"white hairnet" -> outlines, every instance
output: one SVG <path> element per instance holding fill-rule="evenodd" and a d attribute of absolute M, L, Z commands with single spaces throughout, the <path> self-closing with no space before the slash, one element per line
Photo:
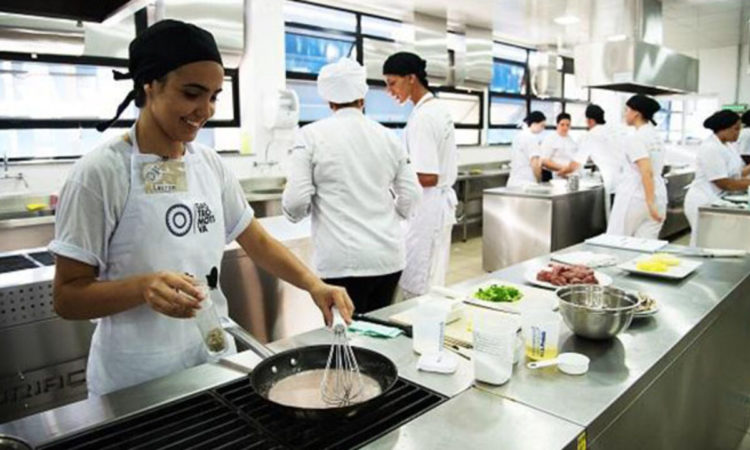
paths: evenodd
<path fill-rule="evenodd" d="M 329 64 L 323 67 L 320 72 L 317 79 L 318 93 L 324 100 L 339 104 L 349 103 L 364 98 L 368 90 L 365 70 L 360 64 L 353 60 L 345 57 L 334 63 Z"/>

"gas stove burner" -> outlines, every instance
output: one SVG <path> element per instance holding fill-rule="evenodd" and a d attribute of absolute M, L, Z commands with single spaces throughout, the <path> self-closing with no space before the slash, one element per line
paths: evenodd
<path fill-rule="evenodd" d="M 0 449 L 5 450 L 32 450 L 32 447 L 21 440 L 8 436 L 0 436 Z"/>

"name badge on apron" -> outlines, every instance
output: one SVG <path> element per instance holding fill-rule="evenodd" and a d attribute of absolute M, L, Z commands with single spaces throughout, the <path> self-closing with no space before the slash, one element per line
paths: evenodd
<path fill-rule="evenodd" d="M 141 170 L 141 174 L 146 194 L 152 194 L 182 192 L 187 192 L 187 179 L 184 161 L 169 160 L 150 163 L 143 163 Z"/>

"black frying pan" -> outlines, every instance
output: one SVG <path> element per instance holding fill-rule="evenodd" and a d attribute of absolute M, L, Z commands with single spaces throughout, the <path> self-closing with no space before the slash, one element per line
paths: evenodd
<path fill-rule="evenodd" d="M 269 391 L 274 384 L 287 377 L 308 370 L 325 369 L 331 345 L 320 345 L 308 346 L 292 349 L 276 354 L 259 342 L 243 329 L 236 325 L 225 328 L 229 332 L 263 359 L 249 375 L 251 385 L 263 400 L 274 408 L 286 414 L 299 418 L 316 420 L 354 416 L 363 409 L 376 407 L 385 399 L 385 395 L 396 383 L 398 376 L 397 368 L 391 360 L 378 352 L 358 347 L 352 347 L 361 372 L 377 381 L 381 389 L 381 394 L 366 401 L 342 407 L 318 408 L 310 408 L 294 407 L 275 402 L 268 397 Z"/>

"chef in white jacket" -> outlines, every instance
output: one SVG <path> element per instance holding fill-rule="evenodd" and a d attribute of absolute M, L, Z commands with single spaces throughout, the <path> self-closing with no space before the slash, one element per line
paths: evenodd
<path fill-rule="evenodd" d="M 415 172 L 398 137 L 391 131 L 363 114 L 364 99 L 368 90 L 365 69 L 352 59 L 344 58 L 322 68 L 317 79 L 318 92 L 333 111 L 333 115 L 306 126 L 300 130 L 289 161 L 287 183 L 283 196 L 283 212 L 294 223 L 311 214 L 315 269 L 325 282 L 346 288 L 358 312 L 364 313 L 386 306 L 391 303 L 405 264 L 405 239 L 400 222 L 410 216 L 420 199 L 421 191 Z"/>
<path fill-rule="evenodd" d="M 700 206 L 709 205 L 720 198 L 725 191 L 745 191 L 750 184 L 750 179 L 745 178 L 750 172 L 750 166 L 745 165 L 736 149 L 729 145 L 737 140 L 740 130 L 740 117 L 734 112 L 723 110 L 715 113 L 704 121 L 704 127 L 712 130 L 713 134 L 704 140 L 698 150 L 696 162 L 696 174 L 695 179 L 688 190 L 684 203 L 686 216 L 691 227 L 691 246 L 697 246 L 698 224 L 698 210 Z"/>
<path fill-rule="evenodd" d="M 739 135 L 736 146 L 740 155 L 745 163 L 750 163 L 750 111 L 746 111 L 741 115 L 741 120 L 743 127 Z"/>
<path fill-rule="evenodd" d="M 613 134 L 613 130 L 608 129 L 606 125 L 605 114 L 602 108 L 595 104 L 589 104 L 585 111 L 586 124 L 588 131 L 581 139 L 579 145 L 579 159 L 586 161 L 589 157 L 597 167 L 602 179 L 605 192 L 605 208 L 607 219 L 610 215 L 611 197 L 615 192 L 615 188 L 625 164 L 625 157 L 621 146 Z"/>
<path fill-rule="evenodd" d="M 451 230 L 455 222 L 456 194 L 452 187 L 457 180 L 457 151 L 453 121 L 449 113 L 439 103 L 430 91 L 425 68 L 427 62 L 415 54 L 404 51 L 389 56 L 383 66 L 383 73 L 389 93 L 401 104 L 410 100 L 414 105 L 404 132 L 407 152 L 423 190 L 423 197 L 414 214 L 409 220 L 406 241 L 406 266 L 399 284 L 407 298 L 427 293 L 431 285 L 444 285 L 450 254 Z"/>
<path fill-rule="evenodd" d="M 554 178 L 563 178 L 575 173 L 585 164 L 585 160 L 581 161 L 578 152 L 578 147 L 576 143 L 569 134 L 571 123 L 571 116 L 567 113 L 559 113 L 556 119 L 556 129 L 554 133 L 548 133 L 542 141 L 541 148 L 541 158 L 542 167 L 552 172 Z"/>
<path fill-rule="evenodd" d="M 663 223 L 667 204 L 667 194 L 665 182 L 661 174 L 664 166 L 664 143 L 654 127 L 653 115 L 661 109 L 659 103 L 647 96 L 638 94 L 629 98 L 626 104 L 624 117 L 627 124 L 635 128 L 635 132 L 627 137 L 624 146 L 626 161 L 622 176 L 617 186 L 615 199 L 607 229 L 607 234 L 630 236 L 657 239 Z"/>
<path fill-rule="evenodd" d="M 209 354 L 193 317 L 209 295 L 220 315 L 227 315 L 227 300 L 215 284 L 226 244 L 236 240 L 258 266 L 309 292 L 329 323 L 334 302 L 345 318 L 350 318 L 353 307 L 344 289 L 324 283 L 255 220 L 237 179 L 214 150 L 193 142 L 202 126 L 211 118 L 225 78 L 221 56 L 211 33 L 183 21 L 163 20 L 140 33 L 129 46 L 128 74 L 117 74 L 117 79 L 132 79 L 133 87 L 118 108 L 115 118 L 96 127 L 101 131 L 109 127 L 134 99 L 139 112 L 135 125 L 126 133 L 113 137 L 89 152 L 75 164 L 62 189 L 55 224 L 55 238 L 48 247 L 56 256 L 54 288 L 54 309 L 63 318 L 73 320 L 97 320 L 87 364 L 88 394 L 101 395 L 207 362 Z M 212 288 L 207 294 L 195 285 L 208 274 Z"/>
<path fill-rule="evenodd" d="M 539 182 L 541 178 L 541 146 L 542 134 L 546 125 L 546 117 L 541 111 L 532 111 L 524 120 L 526 127 L 519 132 L 513 140 L 511 148 L 511 169 L 507 187 L 522 187 L 525 185 Z"/>

